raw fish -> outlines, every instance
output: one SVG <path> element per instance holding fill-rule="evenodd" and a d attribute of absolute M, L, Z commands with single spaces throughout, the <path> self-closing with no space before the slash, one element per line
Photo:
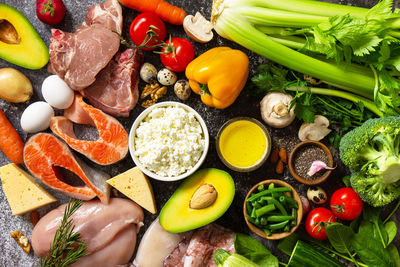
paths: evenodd
<path fill-rule="evenodd" d="M 134 252 L 136 241 L 136 234 L 143 223 L 143 210 L 135 203 L 129 200 L 118 198 L 111 198 L 109 205 L 104 205 L 98 200 L 85 202 L 72 216 L 75 227 L 75 231 L 79 232 L 87 244 L 87 250 L 91 254 L 82 258 L 71 266 L 77 266 L 82 267 L 89 266 L 114 267 L 121 264 L 126 264 L 129 260 Z M 66 204 L 64 204 L 53 210 L 40 219 L 32 233 L 32 246 L 35 253 L 40 257 L 45 257 L 48 253 L 56 231 L 60 227 L 60 222 L 63 216 Z"/>
<path fill-rule="evenodd" d="M 109 198 L 110 190 L 106 181 L 110 176 L 102 171 L 92 168 L 78 158 L 76 158 L 66 144 L 51 134 L 45 133 L 40 133 L 31 137 L 27 142 L 24 148 L 24 162 L 29 171 L 39 180 L 50 187 L 71 197 L 84 200 L 89 200 L 93 198 L 97 195 L 103 203 L 109 203 Z M 69 170 L 78 176 L 85 184 L 84 186 L 73 186 L 66 183 L 59 167 Z"/>
<path fill-rule="evenodd" d="M 84 155 L 94 162 L 101 165 L 107 165 L 112 164 L 124 158 L 128 151 L 128 134 L 122 125 L 113 117 L 90 105 L 85 103 L 81 95 L 75 93 L 75 98 L 71 108 L 74 112 L 68 110 L 63 114 L 69 117 L 57 116 L 52 118 L 50 125 L 51 130 L 62 139 L 73 149 Z M 72 120 L 76 123 L 89 124 L 94 125 L 97 129 L 99 136 L 98 140 L 94 141 L 82 140 L 78 139 L 74 132 Z"/>

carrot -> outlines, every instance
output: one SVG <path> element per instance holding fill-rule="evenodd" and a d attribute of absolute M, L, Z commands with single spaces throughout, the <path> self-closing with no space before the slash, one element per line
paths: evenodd
<path fill-rule="evenodd" d="M 0 150 L 12 161 L 17 164 L 23 164 L 23 152 L 24 144 L 21 138 L 17 132 L 8 120 L 3 111 L 0 108 Z"/>
<path fill-rule="evenodd" d="M 172 5 L 167 2 L 163 0 L 118 0 L 121 4 L 129 8 L 136 10 L 140 12 L 152 12 L 156 14 L 163 20 L 169 23 L 178 25 L 182 25 L 185 17 L 186 13 L 183 9 L 176 6 Z"/>

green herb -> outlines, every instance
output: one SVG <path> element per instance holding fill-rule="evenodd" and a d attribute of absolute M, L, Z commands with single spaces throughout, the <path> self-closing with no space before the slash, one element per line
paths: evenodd
<path fill-rule="evenodd" d="M 400 267 L 400 257 L 397 247 L 394 245 L 392 244 L 388 246 L 387 249 L 395 265 L 395 267 Z"/>
<path fill-rule="evenodd" d="M 80 259 L 80 258 L 89 254 L 88 252 L 85 252 L 87 246 L 85 241 L 81 239 L 81 235 L 74 231 L 74 225 L 73 221 L 70 217 L 81 207 L 83 201 L 74 199 L 70 199 L 65 209 L 63 218 L 62 218 L 59 229 L 56 231 L 53 242 L 52 242 L 48 256 L 41 262 L 41 267 L 62 267 L 70 265 Z"/>
<path fill-rule="evenodd" d="M 242 234 L 235 234 L 234 240 L 234 244 L 236 252 L 241 255 L 252 261 L 262 267 L 278 267 L 279 265 L 278 259 L 266 248 L 259 242 L 255 239 L 249 236 Z"/>
<path fill-rule="evenodd" d="M 387 236 L 387 243 L 385 244 L 389 245 L 394 239 L 397 233 L 397 227 L 394 221 L 388 221 L 388 222 L 384 224 L 384 231 L 386 232 Z"/>

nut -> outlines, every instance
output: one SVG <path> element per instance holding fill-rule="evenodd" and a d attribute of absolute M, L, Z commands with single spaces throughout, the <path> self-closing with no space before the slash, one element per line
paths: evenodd
<path fill-rule="evenodd" d="M 193 209 L 202 209 L 206 208 L 210 206 L 214 203 L 217 198 L 217 192 L 214 186 L 210 184 L 203 184 L 197 188 L 192 197 L 189 204 L 189 207 Z"/>
<path fill-rule="evenodd" d="M 277 149 L 273 149 L 270 156 L 270 161 L 272 164 L 276 164 L 279 160 L 279 150 Z"/>
<path fill-rule="evenodd" d="M 145 98 L 150 95 L 151 99 L 152 100 L 147 100 L 143 102 L 142 102 L 141 106 L 145 108 L 149 107 L 154 104 L 162 97 L 167 93 L 167 89 L 165 86 L 161 87 L 160 86 L 157 82 L 153 81 L 152 83 L 145 86 L 141 94 L 141 99 Z"/>
<path fill-rule="evenodd" d="M 143 90 L 141 94 L 141 99 L 143 99 L 147 97 L 149 95 L 150 95 L 159 89 L 159 84 L 155 81 L 151 83 L 146 85 Z"/>
<path fill-rule="evenodd" d="M 151 95 L 151 99 L 155 101 L 156 102 L 167 93 L 167 89 L 164 85 L 163 87 L 159 88 L 154 92 Z"/>
<path fill-rule="evenodd" d="M 29 253 L 31 248 L 31 246 L 29 242 L 27 237 L 23 235 L 20 231 L 17 230 L 10 233 L 11 236 L 18 244 L 23 250 L 25 253 Z"/>
<path fill-rule="evenodd" d="M 145 108 L 147 108 L 155 104 L 155 101 L 150 99 L 151 100 L 147 100 L 141 103 L 141 106 Z"/>
<path fill-rule="evenodd" d="M 178 98 L 182 100 L 186 100 L 190 97 L 191 91 L 189 84 L 190 83 L 186 80 L 179 80 L 175 83 L 174 87 L 174 91 Z"/>
<path fill-rule="evenodd" d="M 35 226 L 38 222 L 40 218 L 39 215 L 40 214 L 36 211 L 32 211 L 30 214 L 30 220 L 33 226 Z"/>
<path fill-rule="evenodd" d="M 283 163 L 287 164 L 287 153 L 285 148 L 281 148 L 279 152 L 279 156 Z"/>

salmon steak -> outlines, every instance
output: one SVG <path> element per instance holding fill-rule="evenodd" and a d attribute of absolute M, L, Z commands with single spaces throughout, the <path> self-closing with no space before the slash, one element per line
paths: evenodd
<path fill-rule="evenodd" d="M 107 204 L 109 201 L 110 189 L 106 181 L 110 176 L 102 171 L 92 168 L 78 158 L 74 156 L 72 152 L 66 144 L 53 135 L 48 133 L 40 133 L 31 137 L 26 143 L 24 149 L 24 163 L 32 175 L 51 188 L 55 190 L 63 193 L 71 197 L 84 200 L 90 200 L 98 196 L 102 203 Z M 85 185 L 81 186 L 73 186 L 67 183 L 61 168 L 63 168 L 71 172 L 81 179 Z"/>
<path fill-rule="evenodd" d="M 75 96 L 74 102 L 71 107 L 64 112 L 64 116 L 56 116 L 51 119 L 50 128 L 53 132 L 55 134 L 61 138 L 74 150 L 84 155 L 95 163 L 102 165 L 108 165 L 119 161 L 127 155 L 128 149 L 128 134 L 120 122 L 113 117 L 94 107 L 84 102 L 82 96 L 76 93 Z M 73 122 L 80 124 L 88 124 L 96 127 L 99 137 L 98 139 L 94 141 L 78 139 L 74 133 Z"/>

